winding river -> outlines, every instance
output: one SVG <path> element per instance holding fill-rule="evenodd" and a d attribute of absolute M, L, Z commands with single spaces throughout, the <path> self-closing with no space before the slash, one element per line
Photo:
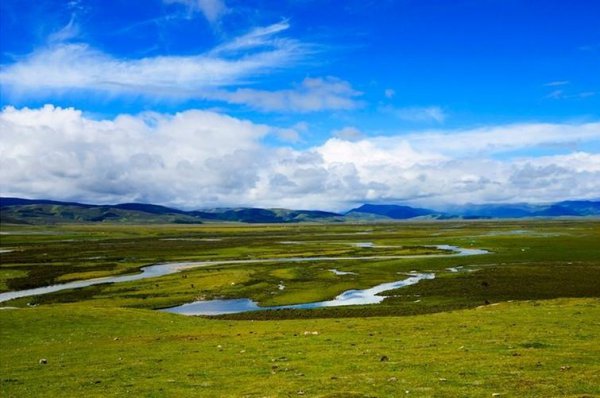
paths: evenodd
<path fill-rule="evenodd" d="M 167 275 L 190 269 L 219 265 L 269 263 L 290 263 L 324 261 L 373 260 L 403 259 L 416 258 L 430 258 L 454 256 L 467 256 L 485 254 L 489 252 L 481 249 L 470 249 L 447 245 L 426 246 L 453 252 L 449 254 L 416 255 L 341 257 L 305 257 L 275 258 L 240 260 L 223 260 L 188 262 L 175 262 L 150 265 L 142 268 L 140 273 L 117 276 L 96 278 L 70 282 L 25 290 L 0 293 L 0 303 L 18 298 L 41 295 L 65 290 L 74 289 L 103 284 L 128 282 Z M 312 308 L 335 305 L 331 303 L 345 301 L 344 305 L 363 304 L 356 301 L 348 301 L 349 296 L 339 298 L 345 294 L 356 296 L 360 292 L 369 292 L 377 290 L 381 287 L 411 280 L 407 284 L 418 283 L 421 279 L 425 279 L 424 275 L 431 274 L 417 274 L 403 281 L 386 283 L 363 291 L 349 291 L 343 293 L 335 299 L 327 302 L 302 304 L 292 308 Z M 386 288 L 373 294 L 363 293 L 370 297 L 387 290 L 395 289 L 396 287 Z M 185 313 L 176 309 L 184 306 L 180 306 L 164 310 L 172 312 Z M 226 301 L 230 300 L 212 300 L 209 302 Z M 310 307 L 297 307 L 302 305 Z M 246 305 L 252 306 L 251 302 Z M 195 303 L 183 304 L 190 305 Z M 420 277 L 417 279 L 410 279 Z"/>
<path fill-rule="evenodd" d="M 379 295 L 379 293 L 415 284 L 424 279 L 432 279 L 436 276 L 432 273 L 413 273 L 409 278 L 399 281 L 384 283 L 380 284 L 368 289 L 360 290 L 349 290 L 342 293 L 332 300 L 291 305 L 261 307 L 254 301 L 246 298 L 242 299 L 231 299 L 219 300 L 197 301 L 170 308 L 163 309 L 160 311 L 175 313 L 185 315 L 216 315 L 265 310 L 290 309 L 308 309 L 354 305 L 366 305 L 379 303 L 385 299 L 385 296 Z"/>

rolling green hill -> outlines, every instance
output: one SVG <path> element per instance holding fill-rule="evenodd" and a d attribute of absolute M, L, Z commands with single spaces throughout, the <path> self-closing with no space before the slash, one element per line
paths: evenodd
<path fill-rule="evenodd" d="M 106 222 L 140 224 L 174 223 L 179 224 L 197 224 L 205 222 L 281 223 L 292 223 L 312 221 L 340 221 L 344 218 L 339 214 L 321 211 L 300 210 L 247 208 L 225 209 L 216 209 L 204 211 L 186 211 L 152 204 L 130 203 L 111 205 L 95 205 L 72 202 L 64 202 L 44 200 L 34 200 L 15 198 L 0 198 L 0 221 L 4 223 L 19 224 L 30 224 L 87 223 Z"/>
<path fill-rule="evenodd" d="M 442 211 L 400 205 L 380 204 L 366 204 L 342 214 L 316 210 L 296 210 L 277 208 L 268 209 L 260 208 L 222 208 L 187 211 L 153 204 L 135 203 L 127 203 L 112 205 L 99 205 L 47 200 L 36 200 L 16 198 L 0 198 L 0 219 L 1 223 L 38 225 L 68 223 L 99 223 L 160 224 L 170 223 L 181 224 L 197 224 L 205 222 L 277 223 L 322 222 L 365 222 L 422 219 L 478 219 L 517 218 L 600 217 L 600 201 L 567 201 L 551 204 L 492 204 L 455 206 Z"/>

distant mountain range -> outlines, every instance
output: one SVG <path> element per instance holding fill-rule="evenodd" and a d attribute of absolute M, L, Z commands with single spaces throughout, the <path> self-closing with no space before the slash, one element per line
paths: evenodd
<path fill-rule="evenodd" d="M 600 216 L 600 201 L 565 201 L 556 203 L 543 205 L 522 203 L 520 204 L 495 204 L 475 205 L 457 206 L 447 209 L 448 212 L 466 217 L 510 218 L 537 217 L 564 217 L 571 216 L 575 217 L 586 216 Z"/>
<path fill-rule="evenodd" d="M 433 210 L 420 208 L 414 208 L 409 206 L 395 205 L 385 205 L 365 204 L 357 208 L 353 209 L 346 213 L 346 216 L 353 218 L 361 218 L 365 219 L 374 218 L 381 218 L 401 220 L 427 216 L 438 218 L 443 215 L 441 212 Z"/>
<path fill-rule="evenodd" d="M 600 201 L 565 201 L 552 204 L 490 204 L 453 206 L 442 211 L 399 205 L 377 204 L 365 204 L 342 214 L 324 211 L 250 208 L 229 208 L 187 211 L 158 205 L 137 203 L 128 203 L 112 205 L 98 205 L 46 200 L 38 200 L 15 198 L 0 198 L 0 222 L 16 224 L 92 223 L 97 222 L 136 223 L 170 223 L 193 224 L 208 222 L 274 223 L 379 221 L 431 219 L 477 219 L 551 217 L 600 217 Z"/>
<path fill-rule="evenodd" d="M 459 218 L 466 219 L 492 219 L 546 217 L 600 217 L 600 201 L 564 201 L 551 204 L 471 204 L 448 207 L 443 211 L 394 205 L 378 205 L 366 204 L 350 211 L 345 215 L 363 215 L 368 218 L 374 216 L 383 217 L 391 219 L 403 219 L 422 218 L 445 219 Z"/>
<path fill-rule="evenodd" d="M 130 203 L 111 205 L 96 205 L 46 200 L 35 200 L 16 198 L 0 198 L 0 222 L 5 223 L 33 224 L 74 223 L 97 222 L 145 223 L 168 223 L 197 224 L 205 222 L 281 223 L 293 223 L 309 221 L 343 221 L 344 217 L 340 214 L 322 211 L 275 209 L 245 208 L 229 208 L 193 211 L 185 211 L 158 205 L 137 203 Z"/>

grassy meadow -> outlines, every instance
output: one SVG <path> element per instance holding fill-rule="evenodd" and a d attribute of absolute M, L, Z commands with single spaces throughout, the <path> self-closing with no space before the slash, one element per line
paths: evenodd
<path fill-rule="evenodd" d="M 127 225 L 93 224 L 42 226 L 1 225 L 0 293 L 89 278 L 135 273 L 144 265 L 167 262 L 264 259 L 271 261 L 252 264 L 224 264 L 187 270 L 166 276 L 116 284 L 107 284 L 0 302 L 0 396 L 187 396 L 278 397 L 282 396 L 363 397 L 547 396 L 592 397 L 600 393 L 600 222 L 591 220 L 525 220 L 517 221 L 458 221 L 410 223 L 257 225 L 225 224 L 179 225 Z M 403 279 L 412 271 L 435 273 L 436 278 L 384 293 L 386 298 L 381 304 L 301 310 L 260 311 L 214 317 L 189 317 L 155 311 L 201 299 L 250 298 L 264 306 L 294 304 L 328 300 L 345 291 Z M 438 255 L 448 253 L 431 245 L 446 245 L 489 250 L 486 255 L 364 260 L 351 257 Z M 291 257 L 349 257 L 343 261 L 277 262 Z M 354 273 L 337 276 L 331 269 Z"/>

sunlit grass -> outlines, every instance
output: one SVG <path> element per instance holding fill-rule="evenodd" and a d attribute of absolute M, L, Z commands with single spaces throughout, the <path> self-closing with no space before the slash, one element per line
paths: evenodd
<path fill-rule="evenodd" d="M 327 319 L 262 322 L 206 320 L 144 310 L 93 307 L 83 304 L 57 305 L 0 312 L 1 332 L 1 392 L 3 396 L 207 396 L 258 396 L 383 397 L 416 396 L 454 397 L 517 396 L 521 397 L 594 396 L 600 393 L 600 347 L 597 343 L 600 326 L 600 302 L 596 299 L 562 299 L 553 301 L 507 303 L 464 311 L 404 317 Z M 38 364 L 43 357 L 48 364 Z"/>

